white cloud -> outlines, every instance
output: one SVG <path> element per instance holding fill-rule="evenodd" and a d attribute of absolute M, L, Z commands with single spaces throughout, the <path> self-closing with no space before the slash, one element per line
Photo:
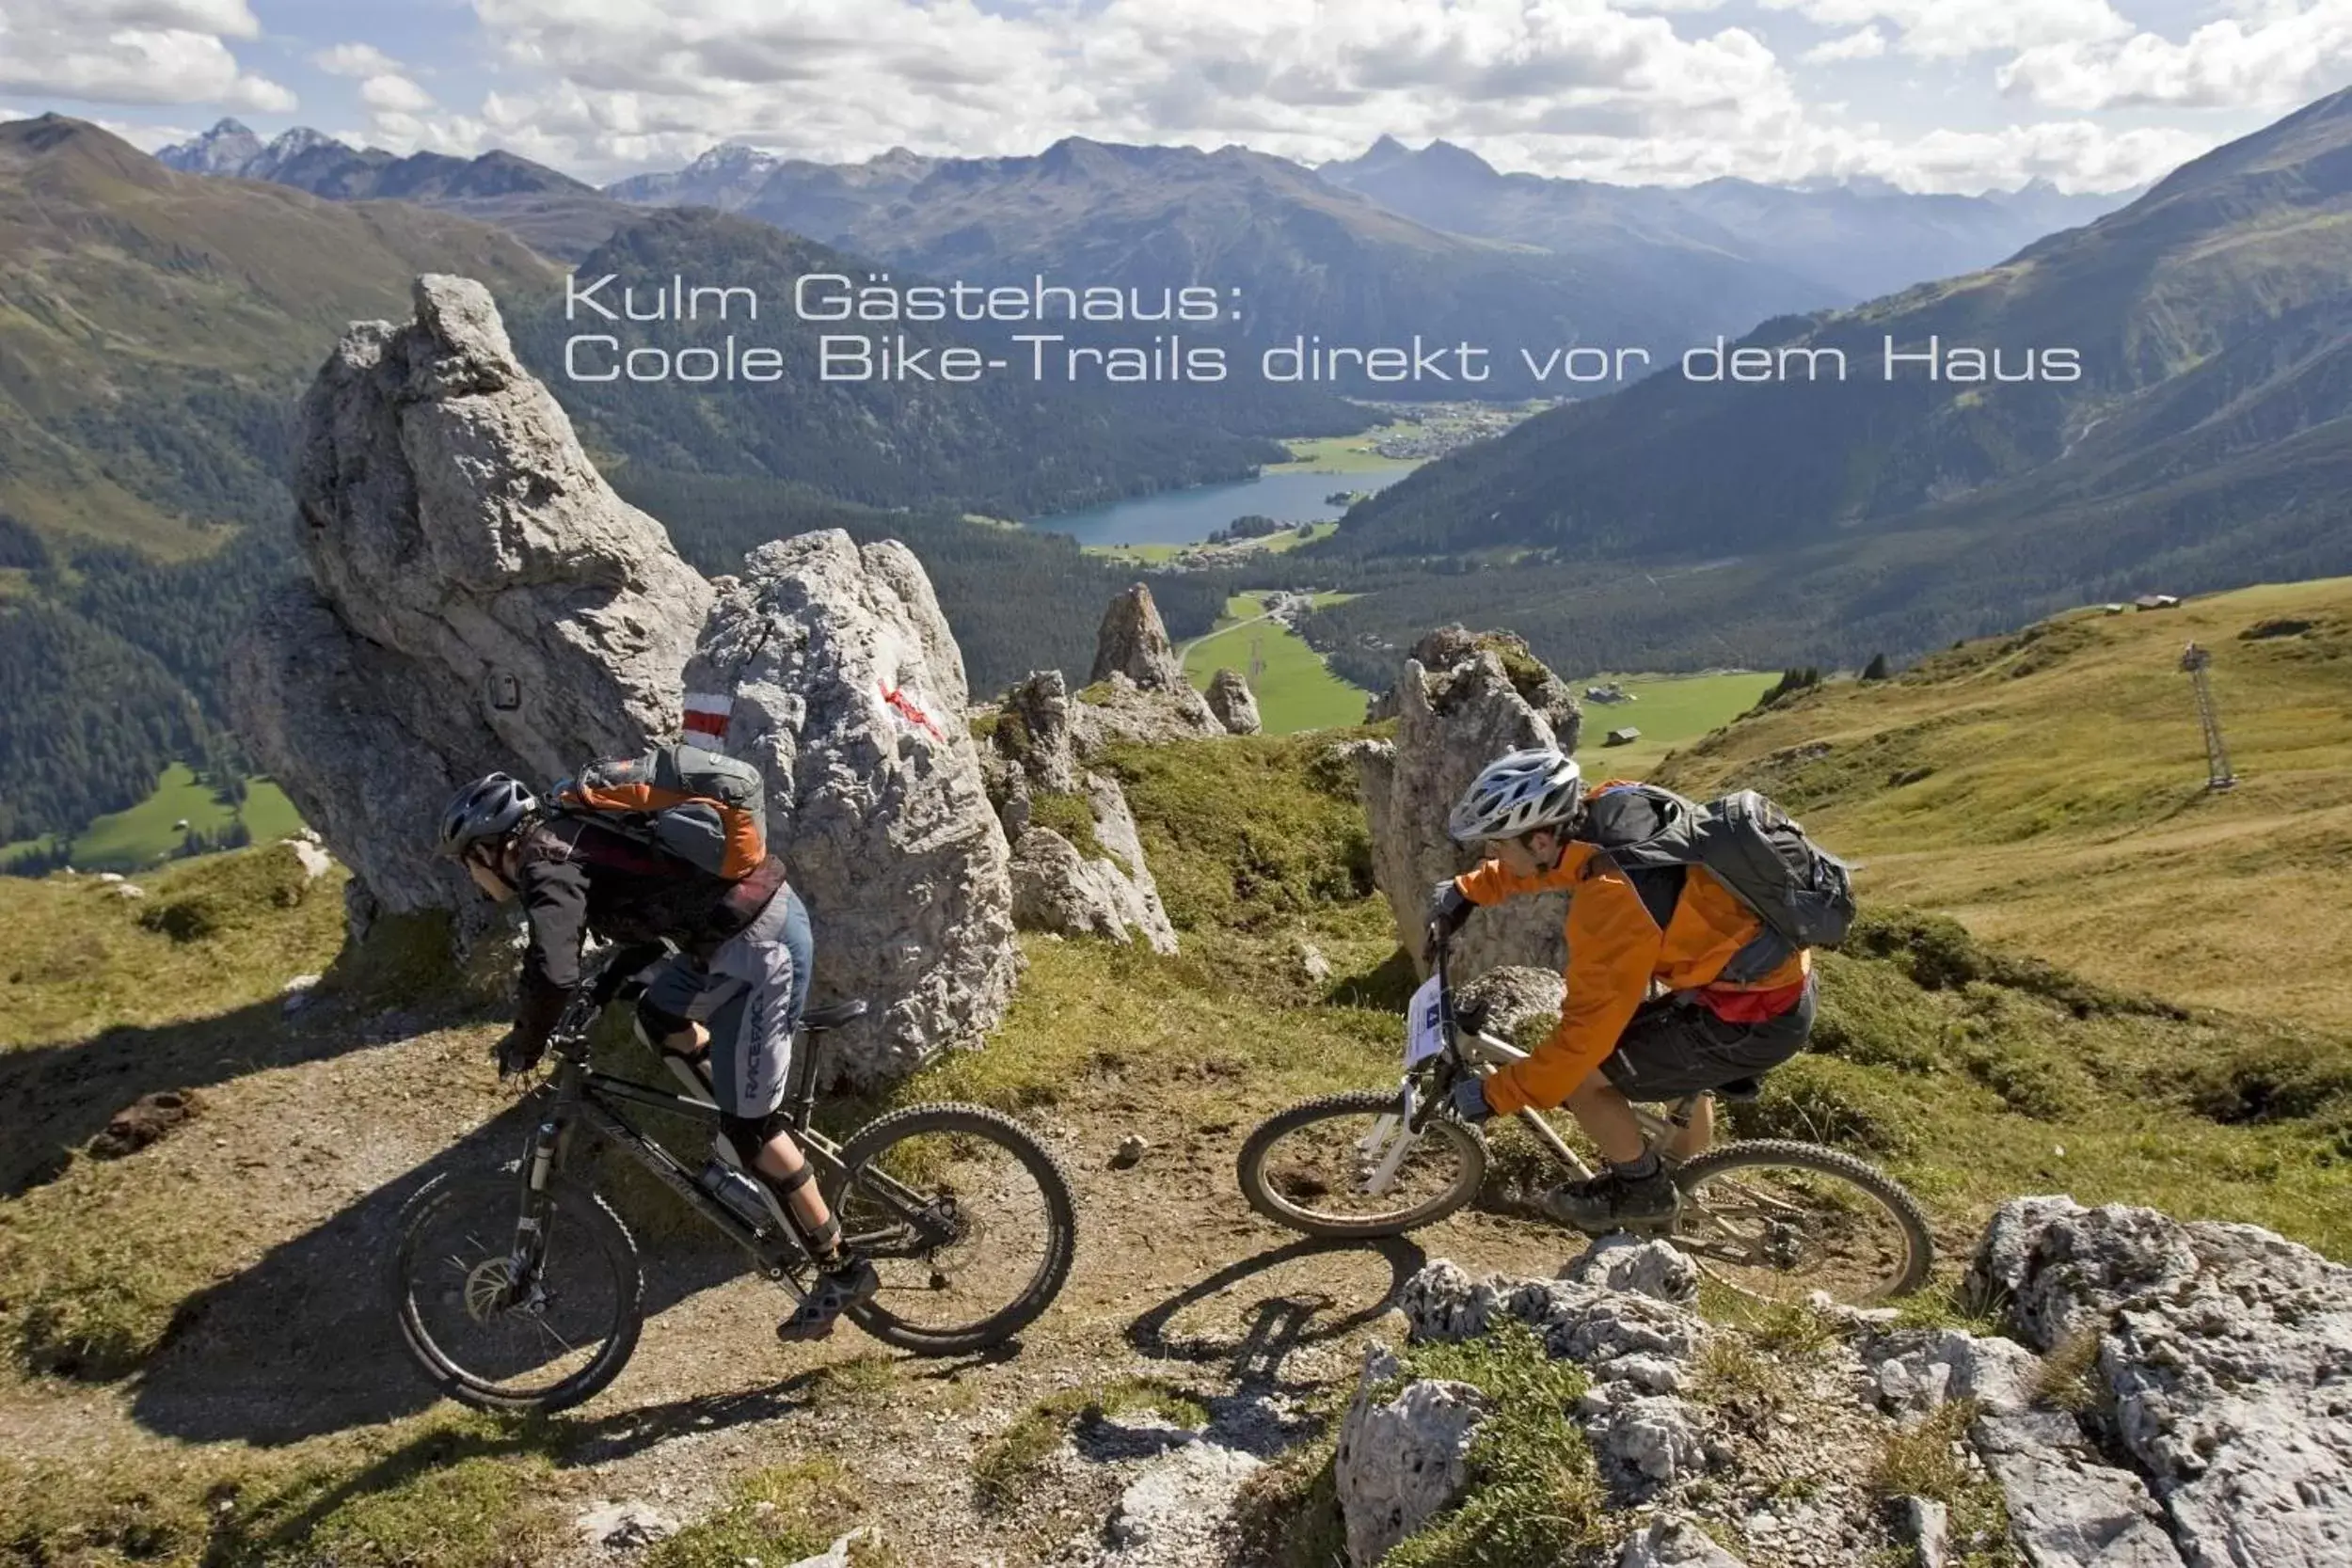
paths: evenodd
<path fill-rule="evenodd" d="M 2134 28 L 2106 0 L 1972 0 L 1964 6 L 1950 0 L 1759 0 L 1766 9 L 1793 11 L 1827 27 L 1853 27 L 1883 20 L 1895 28 L 1894 50 L 1900 55 L 1926 59 L 1958 59 L 1983 53 L 2006 53 L 2031 48 L 2110 40 L 2128 36 Z"/>
<path fill-rule="evenodd" d="M 2272 5 L 2252 8 L 2249 20 L 2227 19 L 2208 24 L 2179 43 L 2144 31 L 2117 42 L 2053 44 L 2025 50 L 1996 73 L 2002 91 L 2053 106 L 2086 111 L 2160 105 L 2198 107 L 2285 107 L 2344 86 L 2352 73 L 2352 0 L 2320 0 L 2301 8 Z"/>
<path fill-rule="evenodd" d="M 1805 63 L 1823 64 L 1880 57 L 1886 53 L 1886 38 L 1875 25 L 1826 40 L 1808 49 L 1801 57 Z"/>
<path fill-rule="evenodd" d="M 294 94 L 277 82 L 244 71 L 223 40 L 258 38 L 261 27 L 244 0 L 79 0 L 69 8 L 42 0 L 0 0 L 0 89 L 100 103 L 129 104 L 211 103 L 257 112 L 287 112 L 297 103 Z"/>
<path fill-rule="evenodd" d="M 387 72 L 368 77 L 359 87 L 359 96 L 363 103 L 379 114 L 418 114 L 434 107 L 436 100 L 410 78 L 396 72 Z"/>
<path fill-rule="evenodd" d="M 358 42 L 345 42 L 311 55 L 311 62 L 321 70 L 332 74 L 360 78 L 402 71 L 401 63 L 373 45 Z"/>
<path fill-rule="evenodd" d="M 1632 0 L 1351 0 L 1343 7 L 1301 0 L 1104 0 L 1078 22 L 1062 7 L 1003 15 L 961 0 L 474 0 L 478 19 L 506 70 L 477 116 L 378 115 L 376 136 L 387 145 L 469 153 L 496 145 L 593 178 L 685 162 L 723 138 L 824 160 L 864 159 L 896 145 L 964 155 L 1031 153 L 1066 135 L 1214 148 L 1235 142 L 1310 162 L 1353 154 L 1384 132 L 1416 144 L 1438 135 L 1473 149 L 1500 167 L 1627 182 L 1688 182 L 1723 174 L 1781 182 L 1868 174 L 1912 189 L 1975 191 L 2045 176 L 2069 190 L 2119 188 L 2154 178 L 2218 138 L 2187 130 L 2113 127 L 2073 119 L 1961 134 L 1872 124 L 1868 108 L 1841 113 L 1802 102 L 1784 65 L 1753 32 L 1708 16 L 1631 14 Z M 1989 0 L 1989 9 L 1915 0 L 1772 0 L 1846 31 L 1810 56 L 1830 61 L 1904 52 L 1924 59 L 2103 38 L 2130 29 L 2104 0 Z"/>
<path fill-rule="evenodd" d="M 787 0 L 755 8 L 723 0 L 476 0 L 477 15 L 510 66 L 553 81 L 502 97 L 504 121 L 572 146 L 575 166 L 616 166 L 686 157 L 726 136 L 820 158 L 863 157 L 898 144 L 972 153 L 1030 152 L 1065 135 L 1216 147 L 1232 141 L 1311 160 L 1353 153 L 1377 135 L 1637 137 L 1661 133 L 1747 138 L 1803 119 L 1782 67 L 1751 32 L 1724 26 L 1685 39 L 1665 16 L 1630 14 L 1601 0 L 1353 0 L 1343 8 L 1302 0 L 1108 0 L 1076 25 L 1063 9 L 993 15 L 967 0 Z M 1683 29 L 1711 27 L 1711 19 L 1682 19 Z"/>

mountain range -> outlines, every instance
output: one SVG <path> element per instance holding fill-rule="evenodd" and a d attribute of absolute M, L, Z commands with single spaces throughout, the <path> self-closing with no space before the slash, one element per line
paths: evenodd
<path fill-rule="evenodd" d="M 817 379 L 813 325 L 771 309 L 736 328 L 779 356 L 781 381 L 705 388 L 674 380 L 596 387 L 564 377 L 563 271 L 505 230 L 401 198 L 324 199 L 284 183 L 177 172 L 95 125 L 56 115 L 0 124 L 0 661 L 9 674 L 0 714 L 0 770 L 43 781 L 0 816 L 0 836 L 72 829 L 145 796 L 166 762 L 219 755 L 220 654 L 262 587 L 284 572 L 290 413 L 322 356 L 353 319 L 407 318 L 417 274 L 453 271 L 482 279 L 500 298 L 518 351 L 563 400 L 602 467 L 641 494 L 713 474 L 744 482 L 724 506 L 697 490 L 699 562 L 715 571 L 777 529 L 823 526 L 828 503 L 944 511 L 949 524 L 923 519 L 944 601 L 970 592 L 1017 626 L 1024 607 L 1005 584 L 1058 582 L 1057 607 L 1083 606 L 1086 626 L 1118 582 L 1064 539 L 954 523 L 965 507 L 1032 514 L 1111 499 L 1136 490 L 1234 478 L 1285 454 L 1271 435 L 1361 429 L 1363 412 L 1310 392 L 1219 397 L 1202 389 L 1141 388 L 1119 398 L 1017 378 L 930 389 Z M 806 270 L 865 272 L 872 264 L 739 217 L 623 207 L 591 193 L 628 222 L 583 259 L 640 281 L 719 273 L 777 303 Z M 376 182 L 472 200 L 501 166 L 383 166 Z M 630 324 L 631 347 L 718 343 L 701 325 Z M 936 352 L 948 333 L 909 325 L 909 343 Z M 987 667 L 1027 669 L 1011 646 Z M 285 146 L 294 165 L 321 150 Z M 791 488 L 788 518 L 772 498 Z"/>
<path fill-rule="evenodd" d="M 1121 146 L 1070 136 L 1031 156 L 939 159 L 898 149 L 859 164 L 829 165 L 723 143 L 680 170 L 631 177 L 596 193 L 559 173 L 500 152 L 469 161 L 355 150 L 310 131 L 293 131 L 265 145 L 240 123 L 230 121 L 160 156 L 177 167 L 288 182 L 329 198 L 398 197 L 504 225 L 545 252 L 577 261 L 622 225 L 610 204 L 716 207 L 911 272 L 985 284 L 1053 280 L 1146 290 L 1211 283 L 1238 307 L 1228 333 L 1253 350 L 1300 341 L 1357 348 L 1468 343 L 1486 349 L 1485 382 L 1426 376 L 1379 384 L 1344 366 L 1333 384 L 1346 390 L 1402 397 L 1565 395 L 1590 389 L 1533 373 L 1518 356 L 1581 344 L 1645 348 L 1656 358 L 1783 312 L 1850 303 L 1885 289 L 1988 263 L 2053 228 L 2082 220 L 2121 198 L 2067 198 L 2042 187 L 2005 197 L 1920 197 L 1886 189 L 1788 190 L 1724 180 L 1686 191 L 1500 174 L 1470 152 L 1439 141 L 1415 153 L 1386 137 L 1360 158 L 1314 169 L 1244 149 Z"/>
<path fill-rule="evenodd" d="M 2127 202 L 2135 193 L 2067 196 L 2046 181 L 1978 197 L 1907 193 L 1882 182 L 1862 181 L 1807 189 L 1722 177 L 1687 187 L 1638 186 L 1499 172 L 1473 152 L 1439 139 L 1416 152 L 1385 136 L 1357 159 L 1320 165 L 1318 176 L 1439 230 L 1524 244 L 1568 255 L 1621 256 L 1630 262 L 1661 246 L 1731 256 L 1804 280 L 1816 306 L 1853 303 L 1922 281 L 1993 264 L 2044 235 L 2087 222 Z"/>
<path fill-rule="evenodd" d="M 379 148 L 357 149 L 313 129 L 294 127 L 264 144 L 249 128 L 230 118 L 189 142 L 165 148 L 154 156 L 167 167 L 183 172 L 261 181 L 292 186 L 332 200 L 394 199 L 463 215 L 506 230 L 546 256 L 577 261 L 634 217 L 630 210 L 588 184 L 517 155 L 497 150 L 469 160 L 427 151 L 402 156 Z"/>
<path fill-rule="evenodd" d="M 1498 581 L 1461 580 L 1440 591 L 1497 607 L 1524 595 L 1554 639 L 1614 640 L 1622 651 L 1743 652 L 1742 661 L 1860 658 L 1878 646 L 1908 651 L 2085 599 L 2351 571 L 2352 404 L 2352 91 L 2344 91 L 2183 166 L 2120 212 L 2029 245 L 2000 265 L 1839 311 L 1769 321 L 1737 345 L 1759 379 L 1740 385 L 1713 359 L 1666 372 L 1617 394 L 1543 414 L 1499 439 L 1430 465 L 1352 511 L 1327 550 L 1359 562 L 1490 560 Z M 1447 608 L 1404 594 L 1390 608 L 1348 606 L 1331 634 L 1392 636 Z"/>

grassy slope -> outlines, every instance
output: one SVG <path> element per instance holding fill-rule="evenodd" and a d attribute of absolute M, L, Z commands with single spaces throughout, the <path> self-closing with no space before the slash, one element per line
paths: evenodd
<path fill-rule="evenodd" d="M 1591 777 L 1645 776 L 1677 747 L 1727 724 L 1751 706 L 1777 680 L 1777 675 L 1743 672 L 1683 676 L 1600 676 L 1570 683 L 1578 689 L 1613 678 L 1639 700 L 1615 705 L 1586 702 L 1579 759 Z M 1641 730 L 1640 739 L 1619 748 L 1602 745 L 1609 731 L 1629 725 Z"/>
<path fill-rule="evenodd" d="M 75 840 L 75 861 L 82 869 L 122 869 L 147 865 L 179 848 L 182 836 L 172 825 L 184 818 L 198 832 L 215 832 L 242 816 L 255 842 L 266 844 L 301 829 L 300 816 L 279 788 L 266 780 L 252 780 L 242 811 L 228 806 L 183 764 L 174 762 L 162 776 L 153 794 L 135 807 L 95 819 Z M 48 845 L 44 839 L 0 846 L 0 865 L 22 850 Z"/>
<path fill-rule="evenodd" d="M 328 344 L 351 320 L 407 315 L 410 282 L 420 271 L 459 271 L 508 291 L 544 288 L 554 269 L 510 237 L 486 226 L 398 203 L 332 203 L 286 186 L 175 174 L 94 126 L 62 121 L 0 127 L 0 505 L 41 531 L 86 534 L 171 556 L 202 549 L 217 540 L 194 523 L 241 519 L 183 516 L 167 499 L 202 461 L 233 470 L 238 458 L 147 453 L 114 429 L 126 418 L 189 422 L 203 409 L 234 425 L 236 400 L 281 400 L 302 386 Z"/>
<path fill-rule="evenodd" d="M 1261 613 L 1255 596 L 1238 595 L 1229 603 L 1225 624 L 1242 623 L 1195 641 L 1184 653 L 1185 673 L 1196 686 L 1205 689 L 1217 668 L 1230 667 L 1248 673 L 1254 641 L 1267 668 L 1252 683 L 1266 733 L 1278 735 L 1358 723 L 1364 715 L 1366 693 L 1337 677 L 1305 641 L 1279 623 L 1257 618 Z"/>
<path fill-rule="evenodd" d="M 1832 686 L 1689 750 L 1665 771 L 1666 781 L 1692 789 L 1752 782 L 1776 795 L 1838 850 L 1866 862 L 1860 884 L 1868 897 L 1946 909 L 1987 937 L 2012 941 L 2097 979 L 2181 1000 L 2352 1031 L 2352 915 L 2344 899 L 2352 839 L 2352 579 L 2252 589 L 2191 601 L 2177 610 L 2109 617 L 2093 610 L 1935 656 L 1890 684 Z M 2212 680 L 2240 787 L 2211 796 L 2188 678 L 2176 668 L 2183 642 L 2195 639 L 2213 652 Z M 2246 628 L 2280 616 L 2314 622 L 2308 635 L 2243 641 Z"/>
<path fill-rule="evenodd" d="M 594 1484 L 577 1466 L 601 1453 L 612 1417 L 496 1428 L 428 1414 L 258 1450 L 236 1442 L 183 1442 L 105 1426 L 115 1395 L 32 1369 L 78 1361 L 82 1379 L 113 1379 L 145 1362 L 185 1304 L 366 1195 L 386 1177 L 345 1170 L 332 1186 L 197 1135 L 117 1162 L 75 1156 L 55 1180 L 0 1200 L 0 1336 L 18 1366 L 0 1374 L 0 1433 L 47 1427 L 40 1458 L 0 1459 L 0 1564 L 296 1562 L 305 1530 L 356 1562 L 485 1568 L 532 1558 Z M 1883 1160 L 1915 1183 L 1955 1244 L 2001 1196 L 2054 1189 L 2268 1224 L 2342 1257 L 2352 1254 L 2344 1164 L 2352 1156 L 2352 1070 L 2339 1043 L 2225 1018 L 2188 1018 L 1979 947 L 1951 923 L 1880 918 L 1823 966 L 1825 1001 L 1816 1052 L 1782 1069 L 1740 1130 L 1823 1136 Z M 972 1099 L 1082 1131 L 1152 1126 L 1155 1147 L 1205 1148 L 1222 1164 L 1248 1125 L 1296 1097 L 1390 1079 L 1408 969 L 1396 960 L 1387 906 L 1370 890 L 1368 844 L 1351 777 L 1325 735 L 1120 749 L 1107 762 L 1121 776 L 1184 951 L 1171 958 L 1085 941 L 1025 942 L 1030 962 L 1012 1013 L 986 1050 L 948 1057 L 904 1085 L 894 1100 Z M 298 1109 L 371 1126 L 392 1172 L 503 1104 L 480 1069 L 480 1052 L 501 1025 L 483 1016 L 338 1061 L 360 1015 L 331 1005 L 281 1023 L 270 995 L 291 972 L 323 967 L 335 941 L 330 886 L 283 905 L 283 850 L 216 857 L 157 879 L 157 899 L 215 898 L 224 918 L 216 934 L 174 945 L 103 895 L 61 880 L 0 888 L 15 918 L 0 925 L 12 1040 L 105 1055 L 110 1028 L 142 1023 L 135 1059 L 203 1084 L 214 1132 L 271 1125 Z M 39 1051 L 0 1052 L 0 1106 L 35 1137 L 56 1136 L 60 1079 L 10 1071 Z M 1333 979 L 1308 982 L 1292 945 L 1305 938 L 1329 958 Z M 709 1519 L 713 1539 L 754 1528 L 748 1502 Z M 66 1097 L 86 1134 L 92 1095 L 127 1092 L 115 1079 Z M 238 1486 L 233 1513 L 207 1508 L 208 1492 Z M 54 1435 L 67 1419 L 88 1426 L 87 1440 Z M 281 1211 L 286 1183 L 310 1209 Z M 167 1187 L 204 1202 L 157 1203 Z"/>

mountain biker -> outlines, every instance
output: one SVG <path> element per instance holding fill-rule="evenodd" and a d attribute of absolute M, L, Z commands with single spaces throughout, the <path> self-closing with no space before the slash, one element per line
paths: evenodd
<path fill-rule="evenodd" d="M 1462 845 L 1485 842 L 1491 859 L 1436 888 L 1431 918 L 1451 933 L 1473 909 L 1521 895 L 1567 891 L 1565 990 L 1560 1023 L 1524 1060 L 1454 1086 L 1454 1108 L 1468 1119 L 1565 1104 L 1596 1143 L 1608 1166 L 1599 1176 L 1547 1193 L 1543 1206 L 1557 1219 L 1591 1233 L 1673 1217 L 1680 1197 L 1657 1148 L 1647 1147 L 1629 1101 L 1667 1101 L 1757 1075 L 1802 1050 L 1812 1027 L 1816 1000 L 1809 954 L 1804 947 L 1750 984 L 1724 981 L 1723 968 L 1762 927 L 1741 898 L 1703 865 L 1620 868 L 1595 831 L 1579 764 L 1553 748 L 1506 753 L 1479 773 L 1449 816 L 1448 834 Z M 1712 1101 L 1702 1098 L 1670 1148 L 1678 1160 L 1703 1152 L 1712 1137 Z M 1655 812 L 1633 800 L 1606 835 L 1622 846 L 1656 831 Z M 1617 780 L 1596 788 L 1592 798 L 1633 786 Z"/>
<path fill-rule="evenodd" d="M 460 790 L 442 814 L 438 839 L 443 852 L 461 863 L 484 894 L 502 903 L 520 897 L 529 927 L 516 1025 L 497 1049 L 501 1076 L 534 1067 L 581 975 L 581 948 L 586 932 L 627 944 L 675 944 L 634 1006 L 638 1033 L 714 1100 L 721 1113 L 717 1142 L 790 1209 L 819 1269 L 813 1289 L 776 1331 L 787 1341 L 825 1338 L 842 1312 L 874 1295 L 880 1281 L 871 1262 L 848 1245 L 779 1110 L 787 1082 L 790 1048 L 807 993 L 813 945 L 806 911 L 760 836 L 758 860 L 744 876 L 724 879 L 586 814 L 548 808 L 513 776 L 493 772 Z M 607 767 L 645 768 L 651 759 Z"/>

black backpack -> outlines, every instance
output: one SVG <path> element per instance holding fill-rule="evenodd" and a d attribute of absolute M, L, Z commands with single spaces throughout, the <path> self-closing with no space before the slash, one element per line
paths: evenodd
<path fill-rule="evenodd" d="M 1801 948 L 1834 947 L 1843 941 L 1856 914 L 1850 867 L 1813 843 L 1796 821 L 1760 793 L 1746 789 L 1700 804 L 1654 784 L 1620 784 L 1589 796 L 1585 830 L 1578 836 L 1590 838 L 1627 872 L 1673 866 L 1701 865 L 1734 893 L 1757 917 L 1765 928 L 1727 962 L 1721 977 L 1735 984 L 1752 982 L 1777 968 Z"/>

